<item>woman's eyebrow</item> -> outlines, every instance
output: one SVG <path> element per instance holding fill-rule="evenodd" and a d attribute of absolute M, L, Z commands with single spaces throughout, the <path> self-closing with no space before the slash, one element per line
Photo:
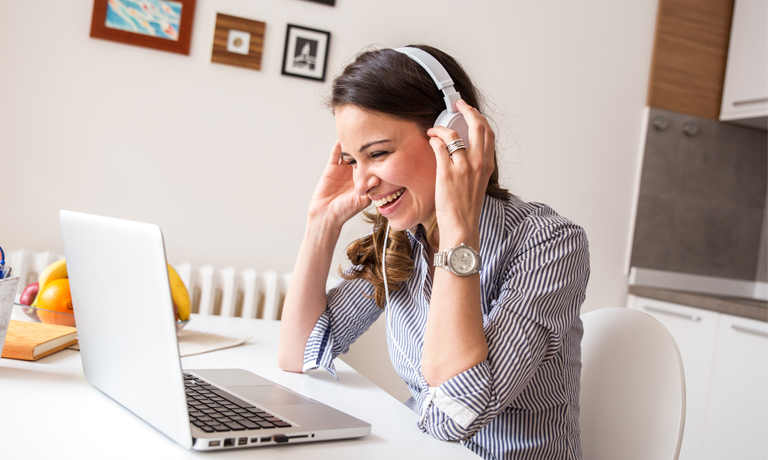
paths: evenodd
<path fill-rule="evenodd" d="M 376 144 L 388 142 L 390 142 L 390 140 L 388 139 L 383 139 L 385 140 L 380 140 L 371 142 L 360 147 L 359 152 L 362 153 L 363 151 Z"/>

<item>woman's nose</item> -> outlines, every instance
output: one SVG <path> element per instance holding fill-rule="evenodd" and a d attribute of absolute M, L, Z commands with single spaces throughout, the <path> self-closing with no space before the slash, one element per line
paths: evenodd
<path fill-rule="evenodd" d="M 380 182 L 378 178 L 369 167 L 358 165 L 358 167 L 354 169 L 353 179 L 355 186 L 355 190 L 360 196 L 364 196 L 368 194 L 370 190 L 377 186 Z"/>

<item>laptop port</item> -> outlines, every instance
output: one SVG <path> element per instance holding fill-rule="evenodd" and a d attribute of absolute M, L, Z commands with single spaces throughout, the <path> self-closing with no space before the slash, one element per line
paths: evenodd
<path fill-rule="evenodd" d="M 216 447 L 220 446 L 221 442 L 220 440 L 217 440 L 213 441 L 209 441 L 208 446 L 211 447 Z"/>
<path fill-rule="evenodd" d="M 235 438 L 226 438 L 224 441 L 224 447 L 231 447 L 235 445 Z"/>
<path fill-rule="evenodd" d="M 272 438 L 270 437 L 272 436 L 268 436 L 266 437 L 261 437 L 261 442 L 270 442 Z"/>
<path fill-rule="evenodd" d="M 238 439 L 238 445 L 246 445 L 248 442 L 248 438 L 246 437 L 242 437 Z"/>
<path fill-rule="evenodd" d="M 278 443 L 285 443 L 289 441 L 289 440 L 288 436 L 282 435 L 275 435 L 274 438 L 275 442 Z"/>
<path fill-rule="evenodd" d="M 258 437 L 252 437 L 254 438 L 250 438 L 250 442 L 253 443 L 257 443 L 259 439 Z"/>

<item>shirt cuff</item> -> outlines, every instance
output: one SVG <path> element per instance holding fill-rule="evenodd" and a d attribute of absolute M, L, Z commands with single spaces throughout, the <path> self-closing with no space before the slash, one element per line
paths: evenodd
<path fill-rule="evenodd" d="M 430 387 L 423 406 L 422 423 L 429 424 L 430 412 L 438 409 L 446 416 L 462 428 L 467 429 L 484 411 L 490 400 L 491 373 L 489 364 L 486 360 L 454 377 L 437 387 Z"/>
<path fill-rule="evenodd" d="M 454 399 L 450 396 L 440 387 L 436 387 L 435 390 L 433 403 L 444 413 L 462 427 L 466 429 L 470 426 L 479 415 L 467 407 L 462 404 L 460 400 Z"/>
<path fill-rule="evenodd" d="M 333 363 L 333 356 L 332 352 L 333 346 L 333 339 L 330 326 L 330 319 L 326 311 L 320 317 L 308 339 L 304 354 L 304 364 L 302 370 L 304 372 L 322 367 L 338 380 L 338 376 Z"/>

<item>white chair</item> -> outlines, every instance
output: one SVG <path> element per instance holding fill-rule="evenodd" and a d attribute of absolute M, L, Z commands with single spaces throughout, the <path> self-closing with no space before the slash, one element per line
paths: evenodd
<path fill-rule="evenodd" d="M 627 308 L 607 308 L 583 314 L 584 333 L 582 344 L 582 363 L 580 405 L 581 444 L 584 460 L 676 460 L 679 454 L 685 419 L 685 382 L 682 361 L 675 341 L 663 325 L 647 314 Z"/>

